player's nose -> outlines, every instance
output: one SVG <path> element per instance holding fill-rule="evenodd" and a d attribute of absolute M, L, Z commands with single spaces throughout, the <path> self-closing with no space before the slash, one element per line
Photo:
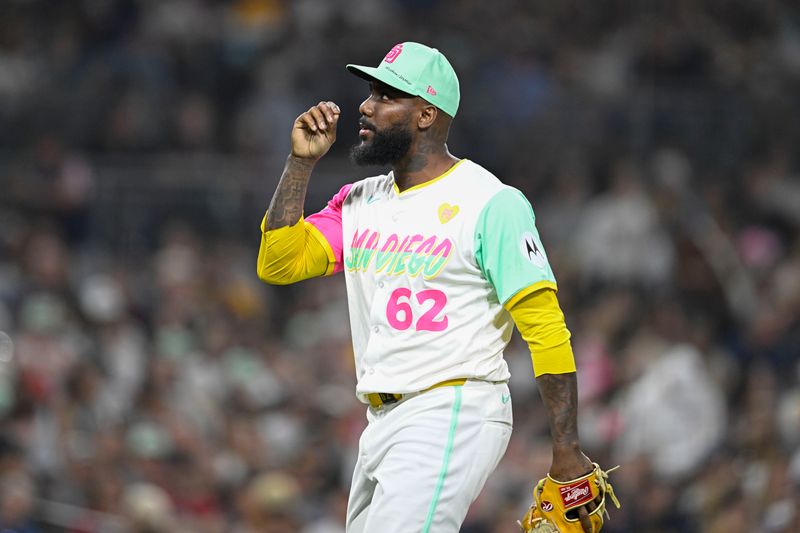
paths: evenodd
<path fill-rule="evenodd" d="M 371 96 L 367 98 L 360 104 L 358 109 L 362 116 L 366 116 L 368 117 L 372 116 L 374 109 Z"/>

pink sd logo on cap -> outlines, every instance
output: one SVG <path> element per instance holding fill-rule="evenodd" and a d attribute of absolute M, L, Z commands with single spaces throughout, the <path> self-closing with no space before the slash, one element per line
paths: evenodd
<path fill-rule="evenodd" d="M 386 55 L 383 62 L 389 63 L 393 63 L 400 54 L 402 52 L 403 44 L 399 43 L 394 46 Z"/>

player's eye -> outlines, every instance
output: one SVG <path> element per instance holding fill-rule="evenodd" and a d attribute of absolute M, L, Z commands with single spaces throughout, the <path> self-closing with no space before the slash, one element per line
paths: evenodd
<path fill-rule="evenodd" d="M 371 84 L 370 89 L 370 93 L 369 97 L 378 100 L 384 102 L 392 100 L 393 96 L 391 92 L 384 87 L 376 84 Z"/>

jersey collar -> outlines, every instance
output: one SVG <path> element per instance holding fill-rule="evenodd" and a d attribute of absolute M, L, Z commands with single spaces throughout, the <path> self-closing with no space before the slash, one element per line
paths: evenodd
<path fill-rule="evenodd" d="M 392 171 L 392 186 L 395 193 L 399 198 L 409 193 L 429 186 L 443 179 L 455 171 L 466 159 L 461 159 L 453 165 L 446 171 L 442 174 L 432 179 L 420 184 L 411 187 L 401 192 L 394 181 L 394 176 Z"/>

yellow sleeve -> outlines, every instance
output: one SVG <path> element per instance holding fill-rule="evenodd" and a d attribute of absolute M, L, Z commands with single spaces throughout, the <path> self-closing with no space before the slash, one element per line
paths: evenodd
<path fill-rule="evenodd" d="M 303 217 L 293 226 L 288 226 L 266 231 L 266 215 L 261 224 L 262 235 L 257 264 L 258 277 L 269 284 L 284 285 L 315 277 L 332 274 L 335 265 L 333 252 L 325 239 L 313 225 L 305 221 Z"/>
<path fill-rule="evenodd" d="M 564 316 L 559 306 L 555 290 L 534 285 L 522 291 L 504 306 L 510 313 L 523 338 L 528 344 L 531 351 L 534 373 L 536 377 L 545 374 L 561 374 L 577 371 L 570 341 L 570 333 L 566 326 Z"/>

